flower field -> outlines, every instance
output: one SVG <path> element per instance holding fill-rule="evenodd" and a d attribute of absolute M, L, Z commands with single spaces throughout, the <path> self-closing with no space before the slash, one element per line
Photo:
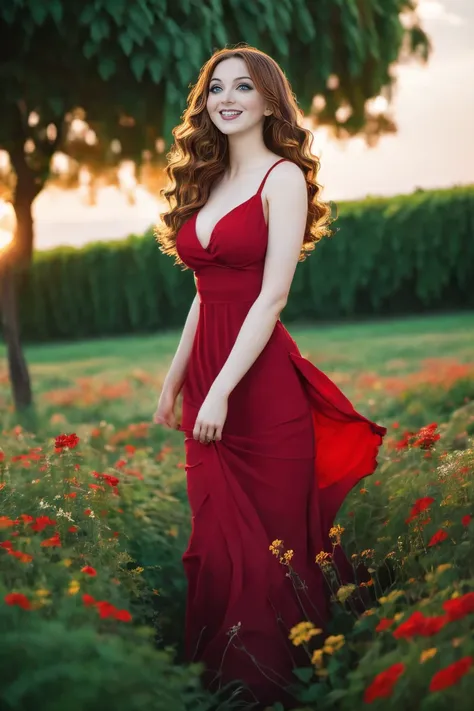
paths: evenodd
<path fill-rule="evenodd" d="M 225 689 L 213 696 L 200 688 L 200 665 L 188 665 L 182 660 L 186 586 L 181 561 L 191 529 L 186 489 L 182 435 L 151 423 L 159 389 L 180 334 L 174 334 L 28 347 L 38 418 L 35 428 L 24 425 L 13 411 L 4 352 L 0 348 L 0 400 L 2 415 L 0 445 L 0 709 L 7 711 L 96 711 L 110 708 L 119 711 L 223 711 L 245 707 Z M 474 319 L 468 314 L 307 329 L 288 328 L 303 353 L 335 380 L 360 411 L 389 428 L 376 473 L 350 494 L 331 532 L 333 551 L 320 552 L 316 560 L 332 590 L 334 614 L 329 635 L 325 637 L 306 619 L 289 632 L 293 644 L 307 650 L 307 665 L 295 671 L 295 689 L 301 710 L 393 709 L 443 711 L 451 704 L 459 711 L 472 711 L 474 681 Z M 342 544 L 355 568 L 363 564 L 368 574 L 359 587 L 341 583 L 332 553 Z M 279 539 L 268 547 L 292 575 L 292 554 Z"/>

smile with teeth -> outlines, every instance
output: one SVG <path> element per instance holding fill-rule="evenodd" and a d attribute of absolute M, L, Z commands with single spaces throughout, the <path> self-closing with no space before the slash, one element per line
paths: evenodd
<path fill-rule="evenodd" d="M 236 116 L 243 112 L 240 111 L 232 110 L 223 110 L 219 113 L 223 116 Z"/>

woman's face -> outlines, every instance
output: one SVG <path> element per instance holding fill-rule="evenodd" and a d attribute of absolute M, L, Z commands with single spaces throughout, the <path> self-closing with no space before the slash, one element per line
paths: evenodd
<path fill-rule="evenodd" d="M 255 125 L 259 124 L 270 111 L 266 106 L 264 98 L 257 90 L 254 83 L 250 78 L 247 66 L 244 60 L 239 57 L 231 57 L 220 62 L 215 68 L 209 83 L 209 88 L 207 102 L 207 110 L 212 121 L 221 132 L 227 134 L 233 134 L 247 130 Z M 226 109 L 241 112 L 234 118 L 226 119 L 220 112 Z"/>

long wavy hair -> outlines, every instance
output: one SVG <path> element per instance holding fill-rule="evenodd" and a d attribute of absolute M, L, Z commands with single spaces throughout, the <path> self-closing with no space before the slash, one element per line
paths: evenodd
<path fill-rule="evenodd" d="M 310 150 L 314 137 L 312 132 L 300 125 L 299 120 L 303 115 L 285 75 L 280 67 L 269 55 L 245 43 L 241 46 L 217 50 L 202 67 L 197 81 L 188 95 L 188 105 L 182 116 L 182 123 L 173 129 L 174 143 L 166 156 L 168 163 L 166 168 L 168 187 L 160 189 L 160 194 L 168 201 L 170 208 L 168 212 L 160 213 L 162 223 L 156 226 L 154 233 L 161 252 L 176 257 L 175 264 L 181 264 L 187 269 L 176 251 L 176 239 L 179 229 L 207 202 L 214 183 L 222 177 L 229 165 L 228 138 L 218 130 L 209 117 L 206 107 L 210 81 L 216 66 L 222 61 L 231 57 L 241 57 L 248 67 L 249 75 L 273 112 L 264 118 L 263 137 L 266 147 L 281 157 L 287 158 L 299 166 L 305 174 L 308 196 L 308 213 L 303 244 L 298 261 L 303 261 L 323 236 L 330 234 L 331 210 L 330 205 L 318 199 L 321 187 L 316 180 L 320 166 L 319 160 Z"/>

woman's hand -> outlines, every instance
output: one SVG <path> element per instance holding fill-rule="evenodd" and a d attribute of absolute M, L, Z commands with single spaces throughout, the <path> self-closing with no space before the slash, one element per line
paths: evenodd
<path fill-rule="evenodd" d="M 169 390 L 163 390 L 160 396 L 157 407 L 153 415 L 153 422 L 156 424 L 160 424 L 168 428 L 177 429 L 176 417 L 174 411 L 177 395 Z"/>
<path fill-rule="evenodd" d="M 203 443 L 208 443 L 213 440 L 218 441 L 222 439 L 222 430 L 226 420 L 228 408 L 228 396 L 221 393 L 215 392 L 211 389 L 202 404 L 197 417 L 193 431 L 193 438 Z"/>

